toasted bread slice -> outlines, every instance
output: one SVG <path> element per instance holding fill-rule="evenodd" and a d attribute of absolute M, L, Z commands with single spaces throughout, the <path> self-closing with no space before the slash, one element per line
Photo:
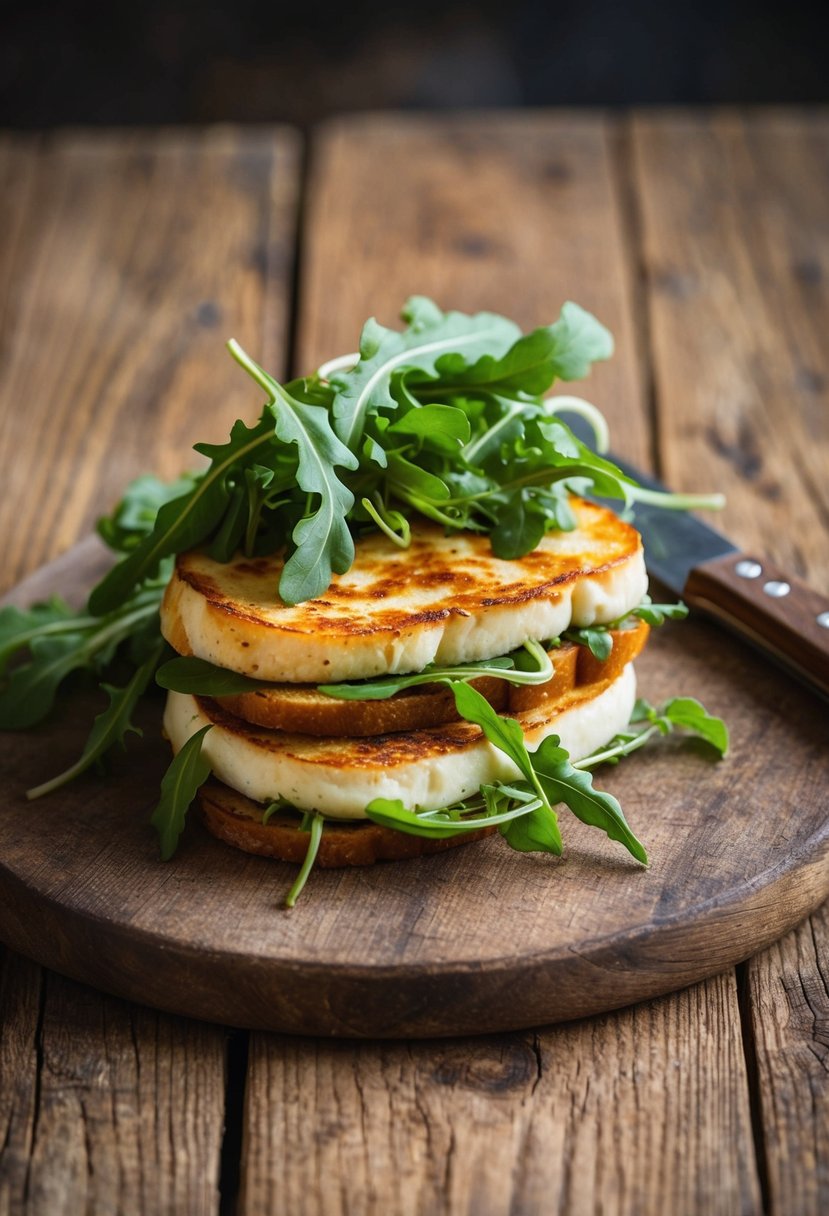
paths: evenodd
<path fill-rule="evenodd" d="M 247 852 L 300 864 L 304 859 L 308 846 L 309 834 L 300 830 L 298 816 L 287 813 L 273 815 L 265 825 L 262 821 L 264 807 L 218 781 L 210 780 L 200 789 L 198 798 L 203 820 L 209 832 L 226 843 Z M 384 860 L 400 860 L 433 854 L 481 839 L 496 832 L 496 826 L 444 839 L 428 839 L 381 827 L 367 820 L 359 822 L 327 822 L 320 843 L 315 864 L 325 869 L 367 865 Z"/>
<path fill-rule="evenodd" d="M 403 691 L 384 701 L 343 700 L 318 692 L 313 685 L 282 684 L 254 692 L 222 697 L 219 703 L 234 715 L 252 724 L 298 733 L 323 736 L 356 737 L 422 729 L 459 720 L 450 688 L 436 684 L 419 686 Z M 638 622 L 634 627 L 610 631 L 614 647 L 606 660 L 598 660 L 584 647 L 566 643 L 550 651 L 555 670 L 551 679 L 542 685 L 516 686 L 496 678 L 486 677 L 471 682 L 497 711 L 521 712 L 552 703 L 576 686 L 615 679 L 625 665 L 635 659 L 644 646 L 650 628 L 643 622 Z"/>
<path fill-rule="evenodd" d="M 422 521 L 413 526 L 411 547 L 401 550 L 379 531 L 359 539 L 354 564 L 346 574 L 335 577 L 325 595 L 293 607 L 280 602 L 277 592 L 283 557 L 237 558 L 223 565 L 197 549 L 180 555 L 162 605 L 162 633 L 179 653 L 196 655 L 222 667 L 269 681 L 318 684 L 421 670 L 432 661 L 443 665 L 504 655 L 529 640 L 556 638 L 571 624 L 586 626 L 615 620 L 639 603 L 648 586 L 639 534 L 609 510 L 580 499 L 572 499 L 578 526 L 571 532 L 549 532 L 534 551 L 512 562 L 494 557 L 488 537 L 468 532 L 446 534 L 439 526 Z"/>
<path fill-rule="evenodd" d="M 281 797 L 300 810 L 319 811 L 336 818 L 363 818 L 365 805 L 376 797 L 400 798 L 406 806 L 437 810 L 475 794 L 482 785 L 499 779 L 513 779 L 518 772 L 512 762 L 486 740 L 478 727 L 465 720 L 423 730 L 355 739 L 322 738 L 267 730 L 241 721 L 211 700 L 170 692 L 163 725 L 175 751 L 203 726 L 213 727 L 204 737 L 203 750 L 219 780 L 259 802 L 269 802 Z M 557 734 L 573 759 L 581 758 L 599 747 L 627 725 L 635 697 L 635 677 L 630 663 L 615 680 L 575 688 L 554 705 L 513 715 L 522 727 L 528 746 L 533 750 L 550 734 Z"/>

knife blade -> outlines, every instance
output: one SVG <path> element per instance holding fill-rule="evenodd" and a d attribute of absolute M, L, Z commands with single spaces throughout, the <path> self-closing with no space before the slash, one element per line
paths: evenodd
<path fill-rule="evenodd" d="M 789 575 L 761 554 L 741 550 L 719 532 L 691 514 L 637 502 L 633 508 L 633 522 L 643 538 L 648 574 L 695 609 L 705 613 L 784 667 L 825 697 L 829 697 L 829 597 Z M 665 492 L 666 486 L 609 452 L 608 458 L 628 476 L 647 488 Z M 582 441 L 590 443 L 592 433 L 579 417 L 567 422 Z"/>

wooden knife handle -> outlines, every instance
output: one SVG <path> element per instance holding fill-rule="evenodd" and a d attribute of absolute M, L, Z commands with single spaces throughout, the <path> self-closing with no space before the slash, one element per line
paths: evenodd
<path fill-rule="evenodd" d="M 791 577 L 785 575 L 769 561 L 738 552 L 703 563 L 695 568 L 688 577 L 684 593 L 688 603 L 712 615 L 748 641 L 771 654 L 825 696 L 829 696 L 829 598 Z"/>

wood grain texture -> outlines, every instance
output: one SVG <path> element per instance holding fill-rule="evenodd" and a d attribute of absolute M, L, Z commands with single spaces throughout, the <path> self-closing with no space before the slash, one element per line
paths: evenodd
<path fill-rule="evenodd" d="M 637 352 L 626 219 L 613 170 L 613 155 L 605 120 L 583 114 L 493 114 L 476 117 L 367 116 L 334 121 L 318 132 L 313 143 L 300 297 L 297 370 L 307 370 L 335 354 L 356 349 L 361 324 L 371 315 L 393 326 L 405 299 L 414 294 L 431 295 L 445 308 L 505 312 L 527 329 L 553 321 L 567 298 L 595 312 L 616 336 L 616 353 L 610 361 L 596 366 L 581 389 L 607 413 L 619 453 L 642 464 L 648 459 L 644 393 Z"/>
<path fill-rule="evenodd" d="M 45 972 L 9 955 L 3 973 L 2 1121 L 5 1134 L 0 1186 L 0 1211 L 73 1216 L 77 1212 L 210 1214 L 218 1211 L 218 1183 L 224 1095 L 224 1036 L 214 1028 L 186 1022 L 118 1001 Z"/>
<path fill-rule="evenodd" d="M 686 623 L 680 631 L 662 629 L 638 663 L 642 688 L 657 704 L 677 690 L 701 696 L 730 722 L 735 759 L 716 765 L 699 746 L 675 740 L 601 776 L 601 786 L 617 796 L 649 852 L 651 867 L 645 871 L 604 836 L 567 815 L 562 824 L 567 850 L 564 860 L 515 853 L 495 838 L 432 858 L 360 869 L 316 872 L 299 908 L 289 914 L 278 907 L 296 869 L 226 847 L 192 823 L 172 865 L 161 863 L 148 819 L 169 754 L 159 732 L 160 705 L 148 704 L 139 719 L 146 736 L 105 783 L 91 773 L 32 809 L 22 793 L 42 773 L 44 754 L 59 771 L 79 751 L 93 713 L 93 699 L 74 698 L 72 716 L 3 742 L 2 761 L 11 792 L 0 809 L 0 921 L 6 943 L 77 979 L 168 1010 L 241 1026 L 360 1037 L 486 1032 L 585 1015 L 665 992 L 712 974 L 780 936 L 824 899 L 829 885 L 829 826 L 824 779 L 829 727 L 818 706 L 775 670 L 758 671 L 755 660 L 709 627 Z M 779 815 L 781 785 L 798 818 Z"/>
<path fill-rule="evenodd" d="M 8 140 L 0 147 L 0 174 L 14 182 L 4 202 L 1 267 L 7 271 L 0 292 L 0 319 L 4 320 L 0 366 L 0 458 L 6 475 L 0 510 L 4 588 L 78 539 L 117 498 L 129 478 L 150 469 L 167 478 L 195 464 L 193 419 L 200 418 L 199 439 L 221 441 L 237 415 L 253 413 L 256 395 L 222 346 L 233 335 L 279 370 L 283 356 L 288 313 L 285 286 L 292 261 L 297 147 L 289 132 L 236 135 L 219 129 L 200 133 L 57 135 L 34 148 Z"/>
<path fill-rule="evenodd" d="M 829 910 L 826 906 L 795 931 L 747 964 L 748 1002 L 757 1067 L 757 1085 L 764 1136 L 764 1154 L 771 1216 L 818 1216 L 825 1211 L 829 1192 L 829 976 Z"/>
<path fill-rule="evenodd" d="M 722 1078 L 741 1074 L 742 1052 L 738 1026 L 732 1018 L 734 978 L 725 975 L 679 994 L 607 1017 L 528 1034 L 497 1036 L 476 1042 L 453 1040 L 365 1047 L 254 1036 L 247 1094 L 247 1141 L 239 1216 L 255 1216 L 281 1207 L 311 1216 L 380 1215 L 559 1216 L 596 1212 L 614 1216 L 670 1211 L 680 1215 L 753 1213 L 760 1211 L 745 1087 L 722 1084 Z"/>
<path fill-rule="evenodd" d="M 762 112 L 751 114 L 636 116 L 632 138 L 649 300 L 660 436 L 666 476 L 677 486 L 701 488 L 701 479 L 727 490 L 728 506 L 722 523 L 733 540 L 754 556 L 769 555 L 781 570 L 807 578 L 820 593 L 829 593 L 829 505 L 826 472 L 829 466 L 829 360 L 825 338 L 829 310 L 829 115 Z M 825 1111 L 829 1102 L 823 1028 L 829 943 L 825 910 L 748 965 L 748 1015 L 756 1045 L 757 1116 L 771 1211 L 779 1214 L 820 1212 L 829 1208 Z M 797 804 L 784 800 L 793 817 Z"/>
<path fill-rule="evenodd" d="M 638 116 L 634 122 L 632 147 L 648 299 L 662 473 L 674 489 L 724 488 L 729 502 L 717 524 L 743 549 L 763 552 L 785 570 L 810 580 L 819 592 L 829 593 L 829 368 L 825 339 L 829 302 L 829 218 L 824 204 L 829 188 L 829 116 L 812 120 L 761 114 L 746 118 L 727 113 L 709 118 L 688 115 Z"/>
<path fill-rule="evenodd" d="M 289 132 L 68 134 L 39 140 L 4 137 L 0 145 L 0 442 L 5 479 L 0 509 L 4 586 L 83 534 L 130 477 L 151 468 L 169 476 L 192 462 L 193 419 L 201 419 L 200 436 L 221 439 L 238 413 L 252 413 L 256 400 L 221 346 L 231 331 L 279 368 L 284 356 L 297 182 L 297 142 Z M 226 1036 L 220 1029 L 178 1020 L 114 1000 L 50 974 L 4 949 L 0 967 L 0 1213 L 217 1213 L 219 1156 L 223 1136 Z M 54 568 L 55 591 L 100 563 L 102 547 L 91 540 Z"/>

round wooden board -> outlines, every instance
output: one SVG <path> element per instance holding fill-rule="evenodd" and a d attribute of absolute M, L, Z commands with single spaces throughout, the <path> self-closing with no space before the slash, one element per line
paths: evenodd
<path fill-rule="evenodd" d="M 596 776 L 597 785 L 615 792 L 650 854 L 650 869 L 641 869 L 624 851 L 562 810 L 564 858 L 517 854 L 497 837 L 432 858 L 343 871 L 316 871 L 293 912 L 280 907 L 295 868 L 236 852 L 191 823 L 173 862 L 160 863 L 148 818 L 169 753 L 157 734 L 160 705 L 148 708 L 144 742 L 135 739 L 108 782 L 91 775 L 35 805 L 26 802 L 22 790 L 67 765 L 80 751 L 96 701 L 64 708 L 63 722 L 0 740 L 6 795 L 0 814 L 0 935 L 7 944 L 57 970 L 116 994 L 174 1012 L 249 1028 L 356 1037 L 417 1037 L 502 1031 L 597 1013 L 685 986 L 740 961 L 786 932 L 829 895 L 829 722 L 824 704 L 713 626 L 691 621 L 657 632 L 638 666 L 641 693 L 654 701 L 679 693 L 697 696 L 730 723 L 733 752 L 717 764 L 699 742 L 672 739 Z M 55 585 L 53 568 L 30 580 L 14 599 L 30 599 Z M 95 553 L 87 548 L 63 568 L 83 585 Z"/>

